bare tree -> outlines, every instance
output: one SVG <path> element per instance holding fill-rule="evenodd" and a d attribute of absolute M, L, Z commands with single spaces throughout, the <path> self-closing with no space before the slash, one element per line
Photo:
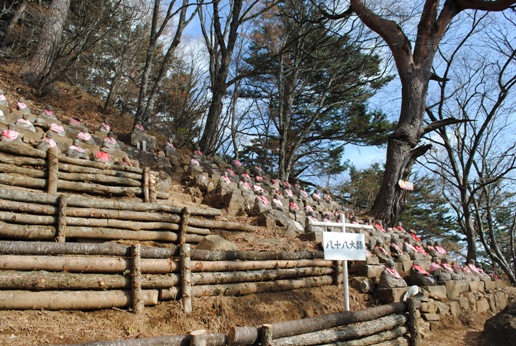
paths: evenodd
<path fill-rule="evenodd" d="M 442 68 L 444 80 L 439 83 L 438 93 L 439 97 L 427 108 L 427 113 L 432 123 L 438 123 L 450 118 L 452 114 L 460 115 L 460 123 L 436 129 L 437 137 L 428 136 L 425 138 L 443 150 L 431 151 L 429 157 L 430 168 L 442 177 L 445 187 L 443 191 L 457 216 L 461 232 L 465 235 L 467 244 L 467 259 L 477 259 L 477 243 L 479 234 L 486 250 L 492 259 L 508 272 L 509 267 L 500 254 L 492 229 L 494 210 L 499 200 L 500 188 L 516 169 L 516 143 L 513 136 L 514 124 L 510 122 L 509 116 L 514 110 L 514 98 L 512 94 L 516 81 L 516 47 L 512 44 L 514 24 L 509 22 L 509 29 L 497 24 L 502 20 L 495 20 L 487 25 L 490 35 L 486 37 L 475 37 L 475 33 L 479 30 L 479 23 L 486 22 L 485 15 L 471 17 L 472 24 L 469 31 L 465 32 L 465 37 L 451 54 L 442 54 L 445 64 Z M 471 49 L 460 54 L 468 40 L 476 39 L 475 46 L 480 46 L 480 42 L 497 42 L 497 46 L 485 47 L 480 54 Z M 464 65 L 460 68 L 452 69 L 452 65 L 459 65 L 461 61 Z"/>
<path fill-rule="evenodd" d="M 512 0 L 501 0 L 489 1 L 447 0 L 441 5 L 439 0 L 425 0 L 421 9 L 416 32 L 412 35 L 414 42 L 413 46 L 406 32 L 395 22 L 389 18 L 390 13 L 389 6 L 383 6 L 386 13 L 381 15 L 379 10 L 374 10 L 363 0 L 350 0 L 350 7 L 341 16 L 356 14 L 368 28 L 380 35 L 387 44 L 394 58 L 401 84 L 402 101 L 400 113 L 396 129 L 390 136 L 388 145 L 385 175 L 381 187 L 371 211 L 375 218 L 384 220 L 386 224 L 392 226 L 397 222 L 404 207 L 404 191 L 400 187 L 397 181 L 408 179 L 411 169 L 417 158 L 426 153 L 432 147 L 427 144 L 421 145 L 420 140 L 426 134 L 448 124 L 455 123 L 455 119 L 451 118 L 429 124 L 424 124 L 424 119 L 427 93 L 430 80 L 439 80 L 433 70 L 434 58 L 440 43 L 455 17 L 462 12 L 468 10 L 493 11 L 503 11 L 511 7 L 516 2 Z M 335 18 L 340 16 L 331 15 Z M 458 31 L 453 32 L 457 35 Z"/>
<path fill-rule="evenodd" d="M 146 123 L 153 112 L 155 107 L 155 102 L 162 83 L 162 80 L 165 75 L 176 50 L 180 43 L 185 28 L 192 20 L 195 16 L 197 9 L 198 2 L 193 2 L 189 0 L 182 0 L 181 2 L 174 0 L 170 1 L 164 13 L 161 12 L 161 0 L 154 0 L 152 15 L 149 34 L 149 40 L 146 50 L 146 54 L 145 65 L 141 76 L 140 89 L 135 117 L 135 125 Z M 157 72 L 151 79 L 152 70 L 155 63 L 156 51 L 160 41 L 169 28 L 171 21 L 174 25 L 174 29 L 168 34 L 172 37 L 165 51 Z M 193 7 L 194 11 L 188 11 Z"/>
<path fill-rule="evenodd" d="M 231 67 L 231 63 L 239 35 L 239 31 L 242 25 L 267 11 L 276 4 L 277 0 L 266 2 L 255 0 L 247 2 L 243 0 L 231 0 L 226 3 L 215 1 L 211 1 L 211 12 L 206 8 L 201 8 L 199 12 L 202 33 L 205 40 L 210 62 L 209 71 L 211 83 L 212 100 L 207 115 L 203 133 L 200 142 L 200 149 L 207 154 L 212 154 L 216 151 L 221 129 L 220 122 L 225 98 L 228 88 L 243 76 L 235 76 L 228 80 Z"/>

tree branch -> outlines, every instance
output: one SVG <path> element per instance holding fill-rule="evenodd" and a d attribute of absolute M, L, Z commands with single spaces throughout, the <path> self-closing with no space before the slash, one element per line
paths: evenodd
<path fill-rule="evenodd" d="M 422 135 L 424 135 L 435 130 L 452 124 L 456 124 L 470 122 L 474 120 L 465 119 L 447 118 L 441 120 L 435 121 L 421 128 L 420 133 Z"/>

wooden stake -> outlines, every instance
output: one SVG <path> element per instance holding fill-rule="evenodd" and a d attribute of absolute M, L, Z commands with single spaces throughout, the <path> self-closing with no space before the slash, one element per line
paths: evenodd
<path fill-rule="evenodd" d="M 151 172 L 149 174 L 149 202 L 152 203 L 156 203 L 157 199 L 156 184 L 156 177 L 155 173 Z"/>
<path fill-rule="evenodd" d="M 207 338 L 206 331 L 204 330 L 197 330 L 190 333 L 190 346 L 207 346 Z"/>
<path fill-rule="evenodd" d="M 186 234 L 188 230 L 189 215 L 190 215 L 189 209 L 186 206 L 182 211 L 180 227 L 179 244 L 180 245 L 181 245 L 185 244 L 186 240 Z"/>
<path fill-rule="evenodd" d="M 143 193 L 143 199 L 145 203 L 149 203 L 150 202 L 149 191 L 149 180 L 150 169 L 147 167 L 144 168 L 142 187 Z"/>
<path fill-rule="evenodd" d="M 264 346 L 272 346 L 273 344 L 272 325 L 270 324 L 264 324 L 263 326 L 262 324 L 261 333 L 262 333 L 261 338 L 261 345 Z"/>
<path fill-rule="evenodd" d="M 132 245 L 131 278 L 132 305 L 133 312 L 140 315 L 143 311 L 144 305 L 143 296 L 141 274 L 141 248 L 139 243 Z"/>
<path fill-rule="evenodd" d="M 66 214 L 67 216 L 67 205 L 68 195 L 62 194 L 59 198 L 58 218 L 57 230 L 56 241 L 59 242 L 65 242 L 67 223 Z"/>
<path fill-rule="evenodd" d="M 191 252 L 190 244 L 182 244 L 180 249 L 181 271 L 181 289 L 182 295 L 183 309 L 185 313 L 191 313 L 192 311 L 191 296 L 192 298 L 192 281 L 191 277 L 192 275 L 191 271 L 190 250 Z"/>
<path fill-rule="evenodd" d="M 47 191 L 49 194 L 53 194 L 57 193 L 58 181 L 58 164 L 57 147 L 49 148 L 47 152 L 48 168 L 48 174 Z"/>
<path fill-rule="evenodd" d="M 409 315 L 408 320 L 408 324 L 410 336 L 410 345 L 415 346 L 419 346 L 420 338 L 419 328 L 418 315 L 418 309 L 420 305 L 420 301 L 410 297 L 407 301 L 407 306 Z"/>

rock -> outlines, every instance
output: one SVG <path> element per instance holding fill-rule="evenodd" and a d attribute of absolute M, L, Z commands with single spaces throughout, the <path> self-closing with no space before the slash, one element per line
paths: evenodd
<path fill-rule="evenodd" d="M 350 286 L 355 289 L 361 292 L 362 293 L 372 293 L 374 290 L 374 285 L 373 281 L 369 278 L 365 277 L 352 277 L 350 281 Z"/>
<path fill-rule="evenodd" d="M 196 249 L 202 250 L 221 251 L 237 251 L 238 249 L 237 245 L 229 241 L 218 235 L 207 235 L 202 241 L 197 244 Z"/>
<path fill-rule="evenodd" d="M 484 334 L 481 345 L 486 346 L 494 345 L 501 346 L 505 346 L 514 345 L 516 338 L 516 302 L 513 302 L 499 313 L 486 321 L 484 325 Z"/>
<path fill-rule="evenodd" d="M 469 291 L 469 282 L 464 280 L 452 280 L 454 281 L 449 281 L 445 282 L 445 284 L 447 292 L 447 298 L 451 300 L 456 298 L 460 296 L 461 294 Z"/>

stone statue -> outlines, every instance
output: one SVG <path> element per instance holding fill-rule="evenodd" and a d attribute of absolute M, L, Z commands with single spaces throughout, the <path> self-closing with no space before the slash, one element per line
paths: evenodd
<path fill-rule="evenodd" d="M 388 259 L 385 263 L 385 268 L 380 277 L 378 288 L 393 288 L 406 287 L 407 285 L 406 281 L 403 279 L 394 267 L 394 262 L 392 259 Z"/>

